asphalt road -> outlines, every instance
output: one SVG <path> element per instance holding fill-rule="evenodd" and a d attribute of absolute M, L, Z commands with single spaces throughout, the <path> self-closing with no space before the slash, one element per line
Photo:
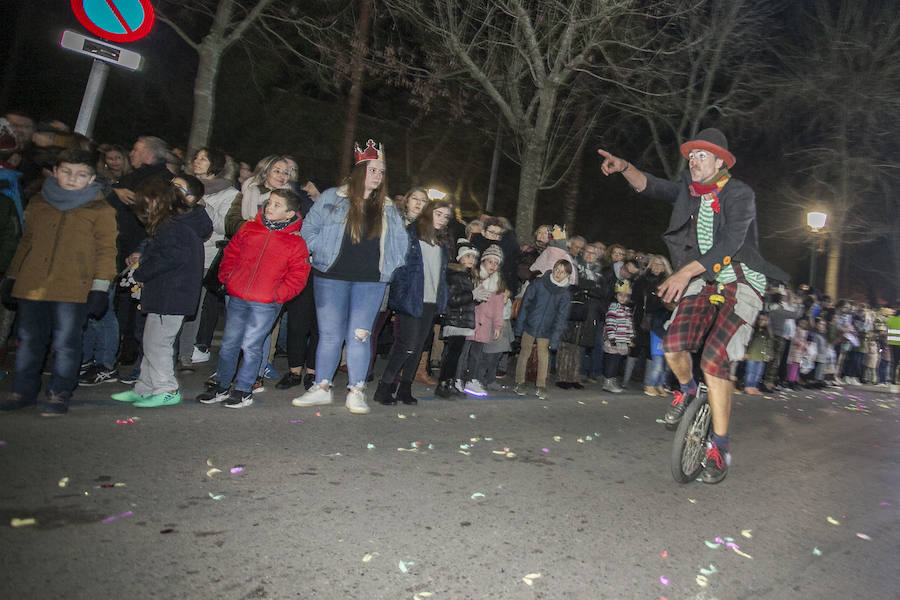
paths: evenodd
<path fill-rule="evenodd" d="M 549 401 L 498 393 L 488 400 L 439 401 L 426 396 L 417 407 L 375 407 L 369 416 L 350 416 L 341 403 L 313 410 L 290 407 L 291 392 L 267 390 L 250 409 L 234 410 L 187 401 L 176 407 L 140 410 L 107 399 L 121 383 L 79 390 L 67 417 L 41 420 L 32 410 L 0 415 L 0 598 L 150 598 L 505 599 L 797 599 L 896 598 L 900 582 L 898 398 L 851 388 L 833 394 L 802 392 L 766 397 L 736 396 L 732 432 L 733 467 L 721 485 L 675 484 L 668 469 L 672 434 L 657 422 L 665 402 L 633 392 L 616 396 L 593 389 L 555 392 Z M 200 392 L 203 375 L 183 378 L 186 393 Z M 28 518 L 37 523 L 13 528 L 11 520 Z M 0 383 L 0 394 L 9 391 L 9 377 Z M 133 425 L 116 423 L 137 416 Z"/>

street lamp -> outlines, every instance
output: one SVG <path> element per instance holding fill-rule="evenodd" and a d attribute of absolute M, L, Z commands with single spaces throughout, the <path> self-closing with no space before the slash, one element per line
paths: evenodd
<path fill-rule="evenodd" d="M 440 200 L 446 197 L 448 195 L 442 191 L 435 188 L 426 189 L 427 196 L 430 201 L 436 200 Z"/>
<path fill-rule="evenodd" d="M 820 232 L 825 227 L 827 220 L 827 213 L 816 211 L 811 211 L 807 213 L 807 224 L 810 228 L 812 233 L 814 234 L 811 238 L 811 253 L 809 277 L 809 283 L 811 290 L 815 287 L 814 283 L 816 271 L 816 262 L 818 250 L 818 246 L 821 240 L 816 234 Z"/>

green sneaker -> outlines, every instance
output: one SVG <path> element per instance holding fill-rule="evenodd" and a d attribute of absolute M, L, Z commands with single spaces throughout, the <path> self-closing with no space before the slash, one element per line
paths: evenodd
<path fill-rule="evenodd" d="M 144 397 L 140 400 L 135 402 L 133 406 L 140 408 L 147 408 L 167 406 L 177 404 L 181 402 L 181 395 L 178 391 L 174 393 L 164 393 L 152 395 Z"/>
<path fill-rule="evenodd" d="M 111 395 L 111 398 L 117 401 L 124 402 L 136 402 L 143 399 L 145 397 L 136 393 L 132 390 L 127 390 L 125 391 L 119 392 Z"/>

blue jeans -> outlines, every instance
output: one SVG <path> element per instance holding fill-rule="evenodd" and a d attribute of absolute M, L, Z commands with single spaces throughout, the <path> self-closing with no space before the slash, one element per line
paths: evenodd
<path fill-rule="evenodd" d="M 119 342 L 119 325 L 114 306 L 115 290 L 109 293 L 109 306 L 107 311 L 101 319 L 88 318 L 83 337 L 82 350 L 82 363 L 92 359 L 97 364 L 111 370 L 116 365 Z"/>
<path fill-rule="evenodd" d="M 51 342 L 54 353 L 51 379 L 47 392 L 68 400 L 77 384 L 82 350 L 82 332 L 87 316 L 87 303 L 37 301 L 18 299 L 18 335 L 19 343 L 16 354 L 16 369 L 13 386 L 13 392 L 20 394 L 27 400 L 35 400 L 40 389 L 42 368 Z"/>
<path fill-rule="evenodd" d="M 758 388 L 761 379 L 765 369 L 766 363 L 761 361 L 751 361 L 746 361 L 744 382 L 745 388 Z"/>
<path fill-rule="evenodd" d="M 229 297 L 227 304 L 225 327 L 219 355 L 215 380 L 219 386 L 228 387 L 237 370 L 235 389 L 244 392 L 250 392 L 256 380 L 263 355 L 263 344 L 273 327 L 282 305 L 276 303 L 262 303 L 244 300 L 234 297 Z M 243 360 L 238 372 L 238 362 L 242 350 Z"/>
<path fill-rule="evenodd" d="M 667 365 L 664 355 L 653 355 L 651 358 L 651 362 L 646 374 L 644 383 L 645 387 L 660 387 L 665 386 L 666 380 Z"/>
<path fill-rule="evenodd" d="M 316 354 L 317 384 L 325 380 L 331 383 L 340 360 L 342 345 L 346 342 L 347 365 L 350 387 L 365 383 L 371 355 L 370 337 L 375 318 L 380 309 L 387 284 L 379 282 L 355 282 L 319 277 L 314 277 L 314 293 L 319 331 L 319 341 Z"/>
<path fill-rule="evenodd" d="M 582 362 L 582 369 L 588 377 L 595 378 L 599 378 L 603 376 L 604 372 L 603 362 L 604 356 L 603 348 L 604 330 L 605 323 L 601 321 L 595 326 L 594 347 L 586 349 Z"/>

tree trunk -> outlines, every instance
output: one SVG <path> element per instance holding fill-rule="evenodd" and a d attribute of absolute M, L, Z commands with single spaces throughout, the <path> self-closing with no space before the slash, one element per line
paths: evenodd
<path fill-rule="evenodd" d="M 519 239 L 529 239 L 534 229 L 534 216 L 537 197 L 543 178 L 544 161 L 547 150 L 548 133 L 553 119 L 553 114 L 556 103 L 556 88 L 548 87 L 540 92 L 540 99 L 534 127 L 524 142 L 524 148 L 519 183 L 519 188 L 515 228 Z"/>
<path fill-rule="evenodd" d="M 340 174 L 341 181 L 348 176 L 353 164 L 353 158 L 352 149 L 361 100 L 364 75 L 364 60 L 367 49 L 371 19 L 372 0 L 359 0 L 359 23 L 350 66 L 351 87 L 348 97 L 344 131 L 339 152 L 341 157 Z"/>
<path fill-rule="evenodd" d="M 827 255 L 825 287 L 825 293 L 836 301 L 838 297 L 838 289 L 839 273 L 842 249 L 842 237 L 840 232 L 835 228 L 829 236 Z"/>
<path fill-rule="evenodd" d="M 199 58 L 193 93 L 194 105 L 190 135 L 189 135 L 187 156 L 192 156 L 197 149 L 208 146 L 211 136 L 215 105 L 215 90 L 222 52 L 220 40 L 208 36 L 202 43 L 199 50 Z"/>

